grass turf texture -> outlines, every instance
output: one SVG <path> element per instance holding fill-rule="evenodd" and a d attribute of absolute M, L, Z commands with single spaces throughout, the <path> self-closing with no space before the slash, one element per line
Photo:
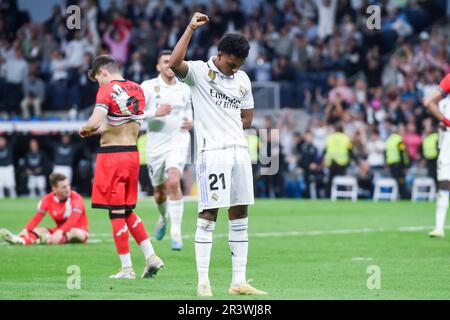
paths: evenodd
<path fill-rule="evenodd" d="M 249 227 L 250 241 L 247 277 L 255 280 L 251 283 L 257 288 L 268 291 L 269 295 L 264 297 L 230 297 L 227 292 L 231 279 L 231 257 L 227 241 L 228 225 L 225 210 L 220 210 L 214 238 L 210 270 L 210 278 L 215 299 L 449 299 L 448 279 L 450 272 L 450 238 L 430 239 L 427 234 L 434 222 L 434 203 L 347 202 L 274 200 L 258 200 L 251 209 Z M 109 276 L 118 270 L 119 264 L 111 234 L 111 229 L 106 211 L 90 209 L 90 200 L 86 200 L 90 222 L 91 243 L 84 245 L 77 244 L 57 246 L 22 246 L 0 245 L 0 299 L 196 299 L 197 280 L 193 237 L 195 233 L 196 202 L 186 202 L 183 223 L 184 249 L 178 253 L 171 250 L 168 235 L 161 241 L 152 240 L 157 253 L 164 261 L 166 266 L 154 279 L 110 280 Z M 22 199 L 0 201 L 0 226 L 18 233 L 32 214 L 37 204 L 37 200 Z M 148 230 L 152 235 L 157 215 L 151 199 L 139 201 L 136 212 L 144 221 Z M 66 268 L 75 264 L 81 268 L 81 290 L 69 290 L 66 285 L 69 275 Z M 368 275 L 367 268 L 371 265 L 378 265 L 381 271 L 381 290 L 368 290 L 367 285 Z M 144 265 L 142 253 L 129 235 L 135 274 L 140 275 Z M 47 216 L 41 225 L 53 225 Z M 423 228 L 401 229 L 410 226 L 418 226 Z"/>

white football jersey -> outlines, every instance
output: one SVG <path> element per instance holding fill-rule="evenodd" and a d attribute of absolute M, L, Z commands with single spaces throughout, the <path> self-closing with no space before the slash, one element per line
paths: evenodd
<path fill-rule="evenodd" d="M 185 78 L 180 80 L 185 82 L 190 87 L 194 114 L 194 125 L 198 150 L 210 150 L 229 147 L 234 145 L 247 146 L 246 142 L 241 117 L 241 109 L 250 109 L 254 107 L 253 97 L 250 80 L 246 73 L 240 70 L 232 76 L 227 76 L 218 70 L 212 60 L 216 57 L 211 57 L 208 62 L 200 61 L 192 61 L 188 62 L 189 70 Z"/>
<path fill-rule="evenodd" d="M 183 83 L 177 80 L 175 85 L 166 84 L 160 75 L 156 78 L 144 81 L 141 85 L 144 92 L 146 103 L 145 114 L 147 122 L 147 153 L 154 155 L 165 153 L 177 139 L 177 135 L 182 134 L 188 135 L 189 133 L 185 130 L 180 129 L 184 120 L 182 118 L 187 118 L 192 122 L 192 113 L 190 93 L 189 87 Z M 172 106 L 172 112 L 164 117 L 155 117 L 154 115 L 157 109 L 164 104 L 168 104 Z"/>

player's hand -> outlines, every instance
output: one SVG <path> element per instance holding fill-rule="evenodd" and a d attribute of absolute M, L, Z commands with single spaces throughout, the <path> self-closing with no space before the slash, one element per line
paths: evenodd
<path fill-rule="evenodd" d="M 164 104 L 160 106 L 159 106 L 156 112 L 155 111 L 155 116 L 158 117 L 162 117 L 167 115 L 170 114 L 172 110 L 172 106 L 168 104 Z"/>
<path fill-rule="evenodd" d="M 186 130 L 188 131 L 192 129 L 193 128 L 193 124 L 191 120 L 190 122 L 187 117 L 183 118 L 183 122 L 181 128 L 182 130 Z"/>
<path fill-rule="evenodd" d="M 87 131 L 86 128 L 82 127 L 81 129 L 80 127 L 79 134 L 81 138 L 84 138 L 88 137 L 92 134 L 91 133 L 88 129 Z"/>
<path fill-rule="evenodd" d="M 59 229 L 55 231 L 48 240 L 48 243 L 51 244 L 60 244 L 62 242 L 63 238 L 63 231 Z"/>
<path fill-rule="evenodd" d="M 194 31 L 198 28 L 204 25 L 209 22 L 209 17 L 206 15 L 199 12 L 195 12 L 189 24 L 189 27 Z"/>
<path fill-rule="evenodd" d="M 23 236 L 28 237 L 28 230 L 27 229 L 23 229 L 19 234 L 19 236 Z"/>

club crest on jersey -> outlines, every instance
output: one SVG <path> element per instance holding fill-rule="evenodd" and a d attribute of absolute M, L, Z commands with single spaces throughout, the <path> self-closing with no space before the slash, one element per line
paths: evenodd
<path fill-rule="evenodd" d="M 240 85 L 240 87 L 239 92 L 241 97 L 243 97 L 245 92 L 245 89 L 243 85 Z"/>
<path fill-rule="evenodd" d="M 209 70 L 208 75 L 211 80 L 210 79 L 210 83 L 215 84 L 214 79 L 215 81 L 216 76 L 216 72 L 212 70 Z"/>
<path fill-rule="evenodd" d="M 161 92 L 160 91 L 160 86 L 159 85 L 155 85 L 154 87 L 154 91 L 157 93 Z"/>
<path fill-rule="evenodd" d="M 215 201 L 218 201 L 219 197 L 217 194 L 218 193 L 214 193 L 211 195 L 211 199 Z"/>

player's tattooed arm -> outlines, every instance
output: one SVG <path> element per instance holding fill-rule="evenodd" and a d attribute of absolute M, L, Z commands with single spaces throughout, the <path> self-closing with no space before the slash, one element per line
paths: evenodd
<path fill-rule="evenodd" d="M 101 132 L 101 128 L 106 118 L 107 114 L 103 108 L 94 108 L 93 114 L 91 116 L 88 121 L 79 131 L 79 135 L 83 138 L 88 137 L 96 133 L 100 130 Z"/>
<path fill-rule="evenodd" d="M 169 62 L 169 66 L 179 78 L 184 79 L 187 74 L 189 69 L 188 64 L 184 61 L 187 49 L 192 36 L 194 31 L 198 28 L 207 23 L 209 20 L 208 16 L 198 12 L 195 12 L 190 22 L 182 36 L 176 45 L 173 51 Z"/>
<path fill-rule="evenodd" d="M 243 129 L 249 129 L 251 126 L 252 121 L 253 117 L 253 109 L 241 109 L 241 117 L 243 125 Z"/>
<path fill-rule="evenodd" d="M 450 120 L 446 118 L 445 117 L 440 111 L 438 105 L 439 101 L 443 98 L 442 92 L 438 89 L 434 89 L 431 94 L 430 93 L 426 99 L 425 98 L 424 104 L 428 109 L 433 116 L 438 120 L 448 127 L 450 127 Z"/>

